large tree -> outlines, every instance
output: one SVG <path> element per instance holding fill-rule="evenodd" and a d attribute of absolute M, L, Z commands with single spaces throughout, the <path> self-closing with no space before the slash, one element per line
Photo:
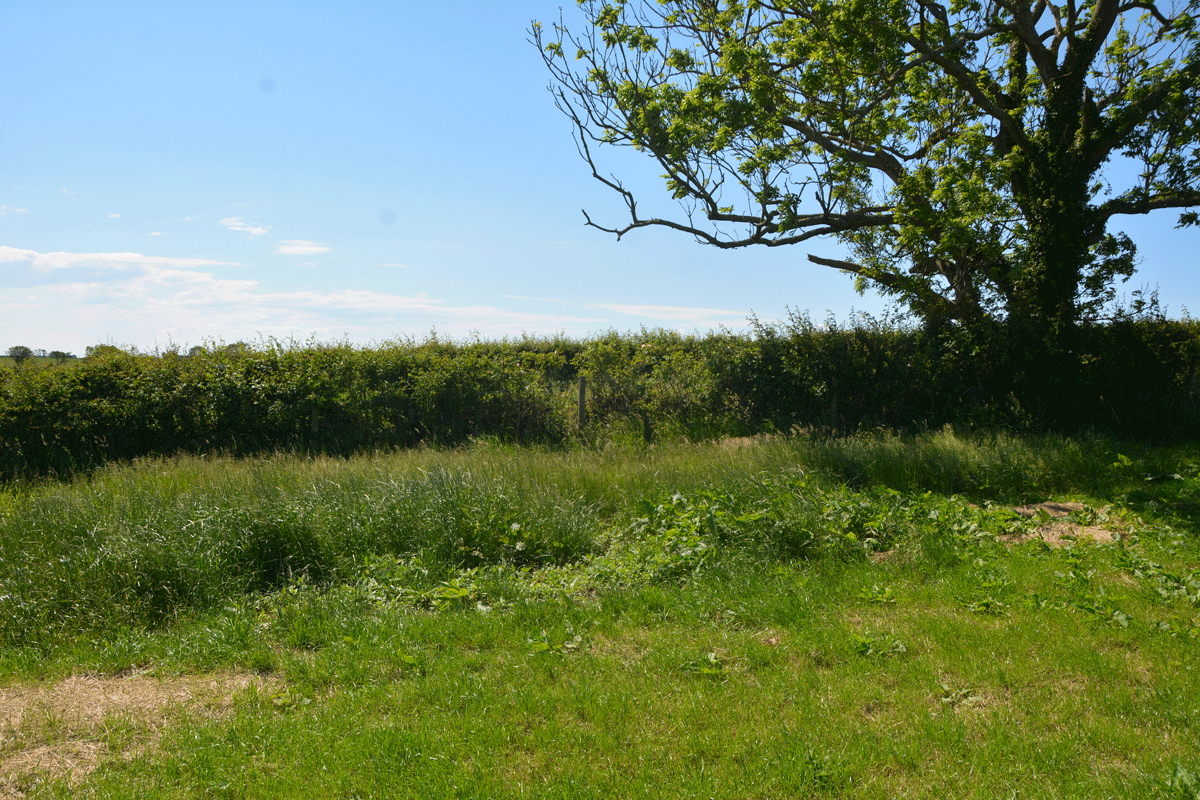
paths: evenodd
<path fill-rule="evenodd" d="M 807 258 L 856 276 L 859 284 L 897 297 L 927 322 L 1005 343 L 1016 384 L 1064 390 L 1072 378 L 1076 328 L 1113 298 L 1115 279 L 1133 274 L 1136 253 L 1128 237 L 1107 230 L 1113 216 L 1200 205 L 1200 3 L 1111 0 L 1084 2 L 877 0 L 582 0 L 579 26 L 534 24 L 533 38 L 553 76 L 557 105 L 576 123 L 578 148 L 597 178 L 622 195 L 630 216 L 622 224 L 587 223 L 618 236 L 647 225 L 674 228 L 715 247 L 782 246 L 834 234 L 849 250 L 847 259 Z M 670 192 L 685 205 L 679 218 L 642 218 L 634 195 L 618 178 L 605 175 L 592 157 L 595 144 L 631 146 L 658 161 Z M 1179 224 L 1196 224 L 1195 212 L 1183 212 Z"/>
<path fill-rule="evenodd" d="M 20 367 L 22 364 L 33 356 L 33 351 L 28 347 L 20 345 L 8 348 L 7 354 L 13 361 L 16 366 Z"/>

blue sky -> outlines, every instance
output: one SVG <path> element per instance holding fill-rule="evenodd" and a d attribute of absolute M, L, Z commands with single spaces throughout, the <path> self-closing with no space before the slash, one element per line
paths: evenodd
<path fill-rule="evenodd" d="M 80 3 L 3 1 L 0 13 L 5 48 L 0 55 L 0 352 L 15 344 L 80 353 L 90 344 L 108 342 L 148 349 L 265 338 L 376 343 L 402 337 L 491 338 L 664 328 L 693 332 L 744 328 L 751 312 L 767 321 L 784 318 L 789 307 L 817 318 L 885 308 L 880 297 L 857 295 L 849 278 L 805 261 L 806 253 L 844 256 L 836 241 L 791 248 L 715 251 L 669 231 L 635 231 L 621 241 L 583 225 L 582 207 L 596 219 L 617 224 L 625 218 L 621 201 L 590 177 L 546 88 L 548 76 L 526 33 L 531 21 L 558 19 L 556 2 L 236 2 Z M 1125 289 L 1158 286 L 1171 316 L 1200 311 L 1200 283 L 1195 277 L 1200 231 L 1173 229 L 1177 211 L 1117 222 L 1139 244 L 1143 267 Z M 601 160 L 639 191 L 642 214 L 674 212 L 649 163 L 629 153 L 608 153 Z M 579 18 L 573 2 L 562 3 L 568 23 Z"/>

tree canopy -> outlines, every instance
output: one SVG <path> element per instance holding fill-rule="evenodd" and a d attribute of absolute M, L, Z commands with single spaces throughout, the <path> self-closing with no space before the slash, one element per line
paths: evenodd
<path fill-rule="evenodd" d="M 824 235 L 835 235 L 850 251 L 843 261 L 809 256 L 810 261 L 853 274 L 859 284 L 899 298 L 926 321 L 991 335 L 1002 329 L 1011 348 L 1049 353 L 1042 369 L 1057 371 L 1053 356 L 1070 352 L 1071 331 L 1082 320 L 1096 317 L 1114 296 L 1114 281 L 1135 271 L 1135 247 L 1127 236 L 1107 230 L 1111 218 L 1181 208 L 1180 225 L 1196 225 L 1200 193 L 1200 2 L 957 0 L 946 4 L 924 0 L 580 0 L 585 22 L 533 27 L 532 35 L 551 73 L 557 105 L 575 122 L 577 146 L 596 178 L 622 195 L 630 218 L 620 225 L 586 222 L 618 236 L 645 225 L 671 227 L 719 248 L 793 245 Z M 634 196 L 617 177 L 604 175 L 592 156 L 595 144 L 631 146 L 659 162 L 669 191 L 685 207 L 678 218 L 642 218 Z"/>
<path fill-rule="evenodd" d="M 33 351 L 28 347 L 19 345 L 8 348 L 7 354 L 13 361 L 15 365 L 19 366 L 24 362 L 33 356 Z"/>

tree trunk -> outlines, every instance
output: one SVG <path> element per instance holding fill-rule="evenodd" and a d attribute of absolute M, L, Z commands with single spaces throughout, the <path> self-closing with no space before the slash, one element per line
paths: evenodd
<path fill-rule="evenodd" d="M 1007 303 L 1007 332 L 1012 390 L 1024 409 L 1045 425 L 1054 428 L 1069 427 L 1077 417 L 1081 393 L 1082 373 L 1079 346 L 1077 293 L 1090 256 L 1090 245 L 1102 224 L 1089 203 L 1089 183 L 1095 170 L 1073 154 L 1070 147 L 1054 147 L 1052 142 L 1049 155 L 1027 159 L 1025 172 L 1013 184 L 1028 227 L 1028 245 L 1023 262 L 1018 266 Z"/>

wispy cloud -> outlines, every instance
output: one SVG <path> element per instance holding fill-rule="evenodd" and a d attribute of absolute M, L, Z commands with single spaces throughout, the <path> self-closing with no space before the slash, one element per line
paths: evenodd
<path fill-rule="evenodd" d="M 0 263 L 16 263 L 27 262 L 40 272 L 46 273 L 57 270 L 81 267 L 91 267 L 121 271 L 139 268 L 150 269 L 194 269 L 200 267 L 221 265 L 240 266 L 236 263 L 196 258 L 183 258 L 151 256 L 131 252 L 109 253 L 75 253 L 59 252 L 43 253 L 0 245 Z"/>
<path fill-rule="evenodd" d="M 220 224 L 232 231 L 248 233 L 251 238 L 265 234 L 270 230 L 270 226 L 265 226 L 248 224 L 243 222 L 240 217 L 231 217 L 220 220 Z"/>
<path fill-rule="evenodd" d="M 747 312 L 738 310 L 648 305 L 591 304 L 591 308 L 601 308 L 625 315 L 666 321 L 679 322 L 706 323 L 725 318 L 746 318 Z"/>
<path fill-rule="evenodd" d="M 113 213 L 108 215 L 109 218 L 113 219 L 120 218 L 122 215 L 119 213 Z"/>
<path fill-rule="evenodd" d="M 153 231 L 148 235 L 153 236 L 160 236 L 164 235 L 164 233 L 159 231 Z"/>
<path fill-rule="evenodd" d="M 22 208 L 17 208 L 6 205 L 0 205 L 0 216 L 12 214 L 21 214 L 28 213 L 28 209 Z"/>
<path fill-rule="evenodd" d="M 280 254 L 303 255 L 308 255 L 324 253 L 330 250 L 330 247 L 306 240 L 285 240 L 275 245 L 275 252 Z"/>
<path fill-rule="evenodd" d="M 46 253 L 0 246 L 0 263 L 26 263 L 43 274 L 56 270 L 53 277 L 25 284 L 20 300 L 0 296 L 0 317 L 34 338 L 59 341 L 76 348 L 109 338 L 141 345 L 166 341 L 198 343 L 215 338 L 234 340 L 262 336 L 337 339 L 347 336 L 358 342 L 381 341 L 399 335 L 423 335 L 436 328 L 441 335 L 466 336 L 473 332 L 498 337 L 520 331 L 591 330 L 609 323 L 607 318 L 529 313 L 496 306 L 455 306 L 426 294 L 403 295 L 352 288 L 330 291 L 266 287 L 254 279 L 224 277 L 205 268 L 229 263 L 202 259 L 157 257 L 133 253 Z"/>

